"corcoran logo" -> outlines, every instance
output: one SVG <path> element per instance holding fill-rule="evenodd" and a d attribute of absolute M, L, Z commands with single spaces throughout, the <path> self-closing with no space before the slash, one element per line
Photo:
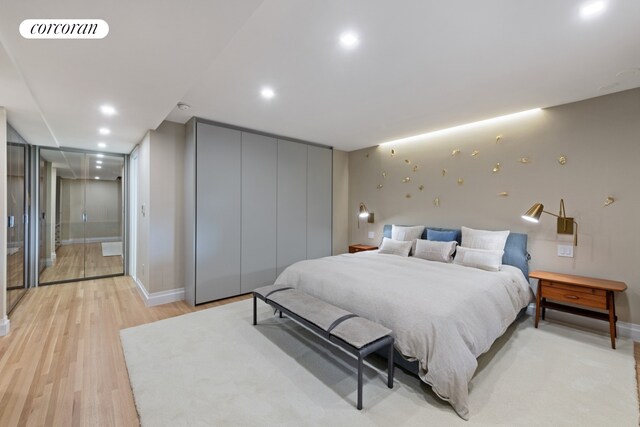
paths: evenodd
<path fill-rule="evenodd" d="M 107 36 L 109 32 L 109 25 L 104 20 L 98 19 L 26 19 L 20 25 L 19 30 L 21 35 L 27 39 L 101 39 Z"/>

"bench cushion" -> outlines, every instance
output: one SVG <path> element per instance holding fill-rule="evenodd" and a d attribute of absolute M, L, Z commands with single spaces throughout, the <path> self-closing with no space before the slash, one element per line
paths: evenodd
<path fill-rule="evenodd" d="M 326 332 L 334 321 L 350 313 L 300 291 L 291 289 L 271 294 L 268 299 L 278 304 L 317 326 Z"/>
<path fill-rule="evenodd" d="M 339 338 L 358 349 L 364 346 L 376 341 L 381 338 L 391 335 L 392 331 L 385 327 L 362 317 L 354 317 L 346 320 L 337 325 L 331 332 L 331 335 Z"/>
<path fill-rule="evenodd" d="M 291 289 L 286 285 L 270 285 L 256 289 L 255 293 L 285 308 L 327 332 L 334 322 L 344 316 L 352 314 L 347 311 L 334 306 L 321 300 L 296 289 Z M 351 317 L 341 322 L 331 330 L 330 334 L 359 349 L 386 336 L 391 335 L 392 331 L 387 328 L 367 319 L 359 317 Z"/>
<path fill-rule="evenodd" d="M 253 292 L 258 294 L 264 298 L 267 295 L 271 292 L 276 290 L 288 288 L 289 288 L 293 287 L 289 285 L 269 285 L 267 286 L 261 287 L 254 290 Z"/>

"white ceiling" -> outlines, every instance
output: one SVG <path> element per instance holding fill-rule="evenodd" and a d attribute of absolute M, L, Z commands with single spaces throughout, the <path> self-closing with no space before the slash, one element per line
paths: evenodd
<path fill-rule="evenodd" d="M 129 152 L 148 129 L 154 129 L 165 119 L 181 122 L 195 116 L 352 150 L 403 137 L 519 111 L 562 104 L 640 86 L 640 1 L 607 0 L 604 14 L 584 21 L 578 12 L 585 1 L 542 2 L 535 0 L 436 1 L 418 0 L 339 0 L 191 1 L 188 9 L 183 2 L 142 0 L 120 4 L 75 0 L 62 3 L 40 0 L 4 5 L 0 19 L 0 40 L 13 61 L 13 71 L 0 51 L 0 105 L 7 105 L 10 123 L 30 141 L 96 149 L 98 126 L 111 126 L 108 151 Z M 62 41 L 24 40 L 16 31 L 23 18 L 78 17 L 105 19 L 110 25 L 110 35 L 104 40 Z M 347 28 L 358 32 L 361 42 L 358 48 L 347 52 L 338 45 L 339 34 Z M 111 119 L 104 119 L 97 109 L 104 101 L 113 104 L 120 113 Z M 263 84 L 274 87 L 277 97 L 267 102 L 258 94 Z M 48 141 L 34 122 L 33 116 L 43 118 L 51 134 Z M 11 87 L 18 94 L 8 95 L 5 89 L 21 75 L 22 87 Z M 174 108 L 180 100 L 193 106 L 187 113 Z M 18 107 L 26 92 L 32 94 L 32 105 Z"/>
<path fill-rule="evenodd" d="M 123 176 L 124 158 L 120 156 L 115 156 L 103 155 L 99 158 L 97 153 L 87 153 L 42 149 L 40 152 L 41 158 L 51 163 L 56 169 L 56 175 L 63 178 L 72 179 L 97 179 L 96 176 L 101 180 L 116 180 Z M 103 162 L 99 165 L 97 161 Z"/>

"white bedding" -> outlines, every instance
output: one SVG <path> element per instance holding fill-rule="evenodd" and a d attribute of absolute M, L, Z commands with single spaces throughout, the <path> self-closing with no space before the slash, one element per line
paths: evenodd
<path fill-rule="evenodd" d="M 477 357 L 488 350 L 492 344 L 514 320 L 519 311 L 529 303 L 532 295 L 528 282 L 520 270 L 511 266 L 503 266 L 502 271 L 492 272 L 464 266 L 396 256 L 367 251 L 298 262 L 287 268 L 276 280 L 276 284 L 289 284 L 330 303 L 392 329 L 397 350 L 408 359 L 420 361 L 420 378 L 430 385 L 441 398 L 448 401 L 462 418 L 468 419 L 468 385 L 477 367 Z"/>

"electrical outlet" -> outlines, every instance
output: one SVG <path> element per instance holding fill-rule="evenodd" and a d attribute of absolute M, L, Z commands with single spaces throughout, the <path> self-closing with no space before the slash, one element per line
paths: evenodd
<path fill-rule="evenodd" d="M 573 246 L 569 245 L 558 245 L 557 248 L 557 255 L 560 257 L 573 257 Z"/>
<path fill-rule="evenodd" d="M 375 235 L 375 233 L 373 232 L 368 232 L 368 238 L 370 239 L 374 239 Z"/>

